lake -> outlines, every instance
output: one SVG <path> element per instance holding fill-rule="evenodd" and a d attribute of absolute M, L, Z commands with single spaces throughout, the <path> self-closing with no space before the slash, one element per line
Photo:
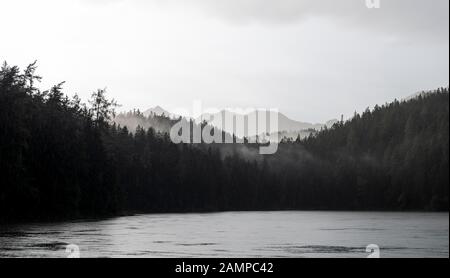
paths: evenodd
<path fill-rule="evenodd" d="M 159 258 L 174 257 L 224 257 L 228 258 L 243 257 L 302 258 L 338 257 L 367 258 L 366 247 L 372 243 L 380 247 L 380 258 L 397 257 L 449 257 L 449 213 L 397 213 L 375 212 L 229 212 L 227 213 L 195 214 L 161 214 L 128 216 L 102 220 L 36 224 L 6 225 L 0 226 L 0 257 L 67 257 L 66 249 L 67 245 L 74 244 L 78 246 L 81 257 L 155 257 Z"/>

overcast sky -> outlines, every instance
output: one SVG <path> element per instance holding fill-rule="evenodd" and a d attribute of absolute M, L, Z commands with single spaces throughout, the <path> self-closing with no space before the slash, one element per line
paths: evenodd
<path fill-rule="evenodd" d="M 39 72 L 44 78 L 43 87 L 66 80 L 66 93 L 77 93 L 85 100 L 95 88 L 107 87 L 110 95 L 123 105 L 121 110 L 136 108 L 143 110 L 158 105 L 168 109 L 183 107 L 190 109 L 194 100 L 201 100 L 205 106 L 223 108 L 256 107 L 277 108 L 293 119 L 312 122 L 324 122 L 344 114 L 348 116 L 367 107 L 404 97 L 419 91 L 448 85 L 449 67 L 449 0 L 381 0 L 381 9 L 368 9 L 364 0 L 41 0 L 0 0 L 1 22 L 0 59 L 22 67 L 37 59 L 40 67 Z"/>

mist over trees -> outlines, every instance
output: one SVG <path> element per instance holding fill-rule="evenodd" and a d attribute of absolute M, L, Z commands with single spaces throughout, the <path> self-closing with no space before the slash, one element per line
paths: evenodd
<path fill-rule="evenodd" d="M 277 156 L 267 158 L 278 164 L 286 179 L 292 179 L 286 184 L 294 184 L 298 186 L 286 192 L 297 192 L 302 205 L 307 205 L 310 201 L 312 207 L 316 206 L 326 209 L 330 207 L 345 209 L 435 210 L 448 211 L 449 168 L 449 96 L 448 88 L 441 88 L 433 92 L 421 95 L 408 101 L 401 102 L 397 101 L 383 106 L 377 106 L 372 110 L 367 109 L 363 114 L 355 114 L 351 120 L 335 124 L 332 129 L 325 129 L 315 135 L 303 140 L 283 145 Z M 307 162 L 299 163 L 298 150 Z M 315 191 L 320 198 L 304 198 L 315 195 Z M 289 158 L 287 163 L 279 163 Z"/>
<path fill-rule="evenodd" d="M 93 92 L 89 107 L 76 96 L 70 99 L 62 92 L 63 82 L 43 92 L 35 86 L 42 79 L 35 74 L 35 63 L 22 71 L 5 63 L 0 71 L 0 222 L 95 217 L 137 212 L 186 212 L 240 210 L 314 209 L 363 210 L 448 210 L 449 144 L 449 96 L 447 88 L 403 102 L 396 102 L 356 115 L 348 122 L 340 123 L 302 140 L 282 142 L 277 155 L 261 157 L 255 154 L 256 145 L 204 145 L 173 144 L 166 132 L 141 124 L 133 133 L 125 127 L 112 122 L 117 103 L 108 99 L 104 90 Z M 161 118 L 155 117 L 161 127 L 170 123 Z"/>

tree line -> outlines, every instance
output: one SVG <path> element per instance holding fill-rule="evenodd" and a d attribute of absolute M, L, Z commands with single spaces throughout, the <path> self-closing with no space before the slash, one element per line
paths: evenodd
<path fill-rule="evenodd" d="M 448 88 L 440 89 L 434 93 L 405 102 L 396 102 L 356 115 L 349 121 L 321 131 L 306 139 L 281 143 L 277 155 L 262 157 L 256 154 L 257 145 L 201 145 L 173 144 L 167 133 L 149 126 L 140 125 L 132 132 L 126 127 L 113 122 L 116 102 L 107 98 L 104 90 L 95 91 L 87 105 L 76 96 L 69 98 L 62 92 L 63 82 L 43 92 L 35 86 L 42 78 L 36 75 L 36 65 L 32 64 L 23 71 L 5 63 L 0 71 L 0 222 L 52 220 L 85 217 L 109 216 L 137 212 L 145 213 L 162 212 L 195 212 L 241 210 L 327 209 L 448 210 Z M 171 124 L 163 117 L 158 119 L 159 123 Z"/>

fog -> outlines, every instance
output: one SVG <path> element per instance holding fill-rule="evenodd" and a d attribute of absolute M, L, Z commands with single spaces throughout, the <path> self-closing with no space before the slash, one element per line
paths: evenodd
<path fill-rule="evenodd" d="M 78 94 L 85 100 L 94 89 L 107 87 L 110 95 L 121 103 L 123 112 L 137 107 L 143 111 L 158 104 L 168 110 L 191 107 L 194 100 L 201 100 L 205 106 L 221 109 L 226 107 L 241 108 L 253 107 L 274 108 L 296 120 L 310 122 L 325 122 L 343 115 L 348 118 L 356 111 L 363 111 L 366 107 L 405 97 L 419 91 L 448 85 L 449 68 L 448 11 L 449 2 L 445 0 L 382 0 L 380 9 L 368 9 L 363 0 L 178 0 L 63 0 L 25 0 L 7 1 L 1 0 L 2 22 L 8 22 L 9 28 L 3 28 L 0 46 L 0 59 L 23 67 L 37 59 L 39 63 L 39 73 L 45 77 L 42 87 L 65 81 L 68 92 Z"/>

